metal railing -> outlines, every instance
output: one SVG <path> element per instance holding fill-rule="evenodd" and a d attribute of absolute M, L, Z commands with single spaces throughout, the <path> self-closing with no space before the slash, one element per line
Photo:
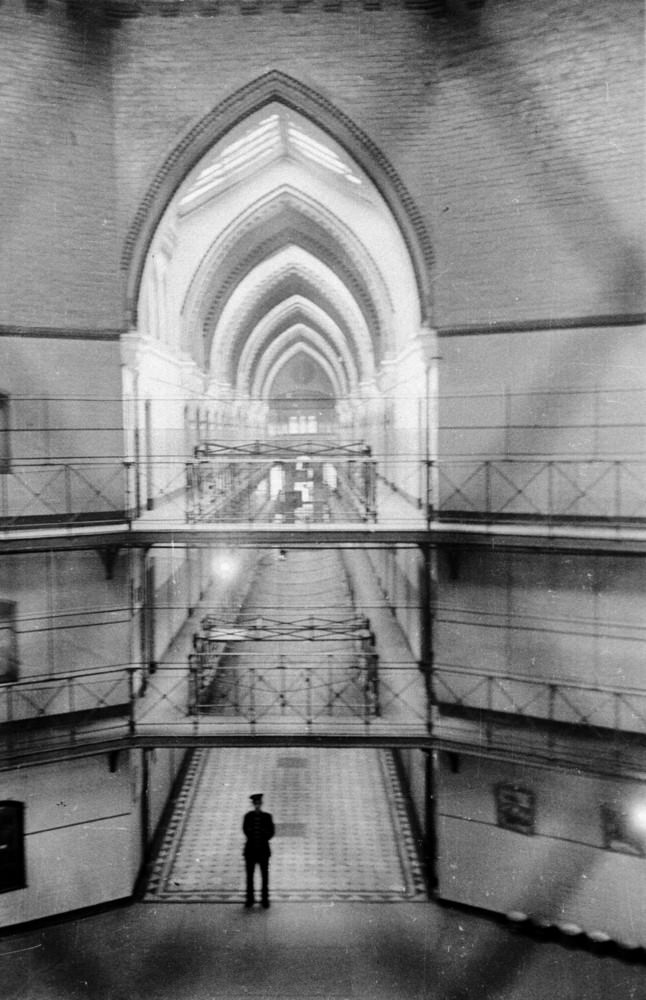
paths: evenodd
<path fill-rule="evenodd" d="M 138 736 L 173 737 L 237 733 L 256 735 L 264 726 L 264 731 L 352 735 L 377 727 L 381 733 L 428 735 L 428 708 L 417 662 L 382 664 L 375 654 L 333 653 L 328 655 L 294 656 L 245 653 L 243 657 L 227 652 L 214 664 L 197 654 L 191 654 L 188 662 L 164 664 L 149 674 L 134 666 L 52 677 L 38 677 L 0 685 L 0 755 L 19 755 L 38 747 L 70 745 L 116 737 L 132 739 Z"/>
<path fill-rule="evenodd" d="M 293 734 L 358 738 L 363 736 L 451 739 L 450 717 L 477 720 L 479 746 L 483 736 L 494 745 L 496 737 L 513 725 L 538 735 L 547 748 L 555 746 L 554 732 L 568 731 L 573 738 L 612 737 L 618 747 L 629 737 L 646 737 L 646 690 L 529 677 L 438 665 L 433 672 L 430 703 L 426 681 L 416 662 L 385 662 L 372 655 L 351 653 L 308 656 L 225 653 L 212 665 L 193 653 L 186 663 L 167 664 L 148 674 L 134 666 L 0 684 L 0 757 L 15 759 L 49 747 L 73 747 L 109 739 L 172 739 Z M 431 723 L 432 706 L 440 715 Z M 469 739 L 461 729 L 460 740 Z"/>
<path fill-rule="evenodd" d="M 378 658 L 376 654 L 328 654 L 303 663 L 303 657 L 284 654 L 267 655 L 226 652 L 216 665 L 209 665 L 207 657 L 196 654 L 191 657 L 191 693 L 188 711 L 214 718 L 221 716 L 235 716 L 252 725 L 262 721 L 285 719 L 311 727 L 323 718 L 358 719 L 369 725 L 371 718 L 381 716 Z"/>
<path fill-rule="evenodd" d="M 272 496 L 269 481 L 274 467 L 288 468 L 290 459 L 270 458 L 269 444 L 255 456 L 244 454 L 225 460 L 222 455 L 205 455 L 190 462 L 170 457 L 139 464 L 113 459 L 14 464 L 0 478 L 0 527 L 7 529 L 45 525 L 78 525 L 134 519 L 154 510 L 157 521 L 182 521 L 192 523 L 220 523 L 326 521 L 351 520 L 387 522 L 390 517 L 416 521 L 422 508 L 432 511 L 432 516 L 452 521 L 511 520 L 622 523 L 646 520 L 646 462 L 629 459 L 451 458 L 428 462 L 412 458 L 391 460 L 391 473 L 398 481 L 383 478 L 376 460 L 368 456 L 338 459 L 332 454 L 319 456 L 312 464 L 311 484 L 305 493 L 299 490 L 297 477 L 286 473 L 284 489 Z M 416 478 L 429 483 L 425 498 L 414 496 L 398 485 L 399 478 L 408 482 Z M 392 497 L 401 501 L 399 513 L 392 512 Z M 412 467 L 422 470 L 417 477 L 409 475 Z"/>
<path fill-rule="evenodd" d="M 102 460 L 79 460 L 59 462 L 12 464 L 10 470 L 0 477 L 0 526 L 6 528 L 47 523 L 62 524 L 77 524 L 123 520 L 131 511 L 134 495 L 131 463 L 118 460 L 106 459 Z"/>
<path fill-rule="evenodd" d="M 464 520 L 474 517 L 515 517 L 564 519 L 627 520 L 646 518 L 646 462 L 631 460 L 569 459 L 500 459 L 440 460 L 437 464 L 438 495 L 435 507 L 440 516 L 450 516 Z"/>
<path fill-rule="evenodd" d="M 497 713 L 510 718 L 569 725 L 592 731 L 646 734 L 646 689 L 590 684 L 553 678 L 538 678 L 441 664 L 437 664 L 433 670 L 432 701 L 439 707 L 455 711 Z"/>

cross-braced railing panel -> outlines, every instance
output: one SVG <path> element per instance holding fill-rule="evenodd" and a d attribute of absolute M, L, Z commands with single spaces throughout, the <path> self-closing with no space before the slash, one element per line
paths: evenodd
<path fill-rule="evenodd" d="M 196 642 L 204 644 L 225 639 L 229 640 L 268 641 L 272 640 L 289 641 L 323 641 L 327 642 L 352 641 L 375 641 L 371 632 L 369 620 L 364 616 L 355 615 L 336 618 L 314 614 L 282 619 L 273 618 L 264 614 L 255 614 L 248 612 L 241 612 L 237 616 L 234 626 L 222 628 L 222 614 L 216 613 L 204 615 L 200 623 L 202 631 L 196 637 Z"/>
<path fill-rule="evenodd" d="M 528 678 L 519 676 L 437 664 L 433 676 L 433 702 L 440 707 L 481 711 L 506 714 L 510 717 L 559 723 L 590 729 L 599 729 L 630 733 L 646 733 L 646 690 L 626 687 L 613 687 L 581 683 L 550 678 Z"/>
<path fill-rule="evenodd" d="M 41 677 L 0 685 L 0 723 L 18 723 L 37 720 L 43 722 L 64 715 L 83 713 L 87 718 L 103 710 L 120 707 L 124 713 L 128 710 L 132 692 L 129 671 L 125 668 L 112 668 L 89 673 L 61 675 L 50 677 Z"/>
<path fill-rule="evenodd" d="M 188 663 L 167 664 L 148 674 L 135 666 L 0 685 L 0 741 L 11 746 L 17 738 L 28 746 L 36 722 L 38 746 L 74 744 L 81 736 L 86 739 L 120 719 L 125 734 L 132 738 L 151 734 L 176 737 L 235 732 L 253 734 L 261 730 L 346 735 L 352 737 L 377 727 L 382 734 L 427 736 L 428 715 L 422 678 L 417 663 L 388 664 L 381 669 L 376 656 L 365 655 L 272 657 L 267 655 L 250 658 L 248 653 L 241 659 L 230 653 L 204 678 L 193 654 Z"/>
<path fill-rule="evenodd" d="M 437 463 L 438 496 L 436 503 L 439 514 L 543 517 L 558 518 L 617 519 L 641 519 L 646 517 L 646 463 L 629 459 L 613 460 L 591 459 L 503 459 L 442 460 Z"/>
<path fill-rule="evenodd" d="M 5 526 L 35 522 L 81 522 L 85 519 L 114 519 L 123 517 L 127 505 L 128 479 L 125 463 L 118 461 L 80 462 L 13 464 L 9 473 L 3 476 L 0 494 L 0 519 Z"/>

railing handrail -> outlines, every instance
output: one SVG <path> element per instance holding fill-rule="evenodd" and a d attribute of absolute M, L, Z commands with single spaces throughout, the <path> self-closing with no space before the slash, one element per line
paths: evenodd
<path fill-rule="evenodd" d="M 514 673 L 465 667 L 460 665 L 451 665 L 435 662 L 433 674 L 448 673 L 504 681 L 513 681 L 524 684 L 530 684 L 535 686 L 556 687 L 607 694 L 624 694 L 634 696 L 646 697 L 646 689 L 636 687 L 619 685 L 587 684 L 571 679 L 564 679 L 560 677 L 545 677 L 527 676 Z"/>

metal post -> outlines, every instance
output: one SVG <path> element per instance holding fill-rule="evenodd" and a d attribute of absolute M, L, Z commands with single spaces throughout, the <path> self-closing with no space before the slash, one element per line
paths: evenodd
<path fill-rule="evenodd" d="M 71 483 L 71 476 L 70 465 L 66 463 L 64 466 L 65 499 L 66 507 L 66 513 L 71 515 L 73 513 L 72 508 Z"/>
<path fill-rule="evenodd" d="M 189 695 L 188 714 L 197 716 L 199 703 L 199 684 L 198 669 L 196 661 L 197 654 L 189 654 Z"/>
<path fill-rule="evenodd" d="M 312 718 L 312 703 L 311 682 L 309 670 L 306 670 L 305 678 L 306 692 L 306 707 L 307 725 L 311 726 L 313 721 Z"/>
<path fill-rule="evenodd" d="M 249 672 L 250 679 L 249 692 L 249 706 L 250 718 L 249 720 L 252 725 L 256 723 L 255 712 L 255 668 L 250 667 Z"/>
<path fill-rule="evenodd" d="M 75 706 L 74 689 L 73 678 L 68 676 L 68 709 L 70 713 L 70 720 L 74 719 Z M 74 723 L 71 721 L 70 728 L 70 742 L 74 744 L 75 738 L 75 732 L 73 727 Z"/>
<path fill-rule="evenodd" d="M 621 515 L 622 500 L 621 495 L 621 477 L 622 465 L 621 461 L 615 461 L 615 517 L 619 518 Z"/>
<path fill-rule="evenodd" d="M 426 696 L 427 732 L 431 737 L 433 729 L 434 684 L 433 679 L 433 632 L 431 576 L 432 570 L 432 553 L 430 543 L 420 546 L 422 558 L 420 589 L 420 625 L 421 629 L 420 642 L 421 661 L 420 666 L 424 676 Z M 426 806 L 425 815 L 424 860 L 431 892 L 437 887 L 437 860 L 438 848 L 436 806 L 436 759 L 429 751 L 426 755 L 425 773 Z"/>
<path fill-rule="evenodd" d="M 548 685 L 548 719 L 550 723 L 554 722 L 556 696 L 557 688 L 553 682 Z M 554 731 L 551 725 L 548 729 L 548 746 L 552 749 L 554 742 Z"/>
<path fill-rule="evenodd" d="M 484 463 L 485 471 L 485 513 L 491 513 L 491 463 L 487 459 Z"/>
<path fill-rule="evenodd" d="M 136 699 L 134 679 L 135 669 L 134 667 L 127 668 L 128 674 L 129 717 L 129 732 L 132 737 L 135 733 L 136 729 L 136 722 L 135 707 Z"/>
<path fill-rule="evenodd" d="M 1 502 L 0 511 L 2 517 L 7 517 L 9 513 L 8 496 L 8 484 L 9 476 L 5 475 L 0 475 Z"/>
<path fill-rule="evenodd" d="M 431 582 L 432 562 L 431 548 L 429 544 L 424 544 L 420 546 L 422 557 L 420 588 L 420 645 L 421 659 L 420 666 L 425 680 L 427 707 L 427 730 L 430 735 L 432 731 L 432 710 L 434 694 L 433 689 L 433 634 Z"/>
<path fill-rule="evenodd" d="M 548 479 L 548 494 L 547 513 L 548 517 L 552 516 L 554 512 L 554 481 L 553 483 L 554 474 L 553 461 L 548 461 L 547 465 Z"/>
<path fill-rule="evenodd" d="M 133 515 L 132 498 L 132 484 L 131 480 L 132 476 L 132 462 L 128 461 L 123 462 L 125 477 L 125 511 L 128 519 L 131 520 Z"/>
<path fill-rule="evenodd" d="M 280 698 L 281 714 L 284 714 L 286 706 L 286 692 L 285 669 L 284 654 L 279 654 L 279 661 L 278 668 L 280 672 Z"/>
<path fill-rule="evenodd" d="M 11 724 L 13 721 L 13 696 L 15 683 L 11 683 L 5 686 L 6 693 L 7 717 L 7 729 L 6 738 L 9 757 L 11 757 L 13 749 L 13 727 Z"/>
<path fill-rule="evenodd" d="M 363 652 L 360 656 L 360 671 L 359 676 L 363 694 L 364 723 L 367 727 L 370 723 L 370 701 L 368 675 L 367 660 L 367 655 Z"/>

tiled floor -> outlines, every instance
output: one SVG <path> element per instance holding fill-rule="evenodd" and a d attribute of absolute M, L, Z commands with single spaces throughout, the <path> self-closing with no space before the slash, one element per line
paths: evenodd
<path fill-rule="evenodd" d="M 386 901 L 421 900 L 427 898 L 416 849 L 390 752 L 370 749 L 265 749 L 200 750 L 195 754 L 150 879 L 146 900 L 241 902 L 244 884 L 242 816 L 249 807 L 248 794 L 261 790 L 265 797 L 264 808 L 272 813 L 276 826 L 270 871 L 271 899 L 286 901 Z"/>

